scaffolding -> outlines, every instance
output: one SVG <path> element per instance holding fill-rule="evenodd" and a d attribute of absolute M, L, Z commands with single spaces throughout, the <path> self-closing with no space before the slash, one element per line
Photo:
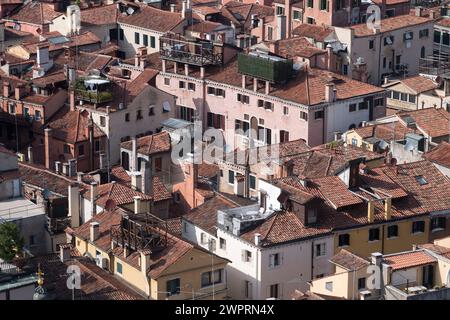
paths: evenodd
<path fill-rule="evenodd" d="M 142 213 L 140 214 L 134 214 L 130 216 L 125 215 L 121 217 L 121 221 L 119 225 L 114 226 L 111 228 L 112 242 L 124 248 L 126 247 L 132 250 L 150 250 L 151 252 L 155 252 L 166 247 L 168 242 L 167 228 L 167 222 L 149 213 Z"/>
<path fill-rule="evenodd" d="M 177 34 L 168 33 L 161 37 L 160 38 L 160 55 L 162 59 L 199 66 L 218 65 L 223 65 L 224 48 L 222 43 L 215 43 L 211 41 L 201 41 L 189 40 Z"/>

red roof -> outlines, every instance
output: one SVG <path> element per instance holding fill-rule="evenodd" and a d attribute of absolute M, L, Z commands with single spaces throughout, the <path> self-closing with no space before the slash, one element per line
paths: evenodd
<path fill-rule="evenodd" d="M 171 142 L 169 133 L 166 131 L 162 131 L 162 132 L 149 135 L 141 137 L 137 139 L 137 152 L 144 155 L 153 155 L 159 153 L 166 152 L 170 152 L 171 148 Z M 121 148 L 132 150 L 132 141 L 121 142 Z"/>
<path fill-rule="evenodd" d="M 421 266 L 433 263 L 437 261 L 434 257 L 424 251 L 414 251 L 386 256 L 385 255 L 382 261 L 392 267 L 392 270 L 408 269 L 409 268 Z"/>
<path fill-rule="evenodd" d="M 429 160 L 430 161 L 446 167 L 450 168 L 450 143 L 443 141 L 436 147 L 430 151 L 424 154 L 423 157 Z"/>

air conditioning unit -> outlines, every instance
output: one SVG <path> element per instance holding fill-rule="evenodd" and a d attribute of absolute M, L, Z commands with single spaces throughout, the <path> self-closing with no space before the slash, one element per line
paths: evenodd
<path fill-rule="evenodd" d="M 108 260 L 106 258 L 102 258 L 101 256 L 96 258 L 95 257 L 95 262 L 97 266 L 103 269 L 107 269 L 108 267 Z"/>

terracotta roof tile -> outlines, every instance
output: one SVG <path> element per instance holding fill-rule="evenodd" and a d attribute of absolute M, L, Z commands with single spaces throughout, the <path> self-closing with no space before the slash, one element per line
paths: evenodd
<path fill-rule="evenodd" d="M 12 20 L 20 22 L 24 22 L 34 24 L 47 24 L 51 23 L 53 19 L 63 14 L 63 13 L 55 11 L 52 4 L 45 3 L 39 2 L 30 2 L 22 7 L 16 12 L 9 16 L 4 19 L 8 20 Z"/>
<path fill-rule="evenodd" d="M 406 126 L 402 123 L 398 121 L 391 123 L 379 124 L 366 126 L 353 129 L 353 131 L 359 135 L 363 139 L 372 138 L 372 137 L 383 140 L 387 142 L 394 140 L 399 140 L 404 139 L 407 133 L 412 133 L 415 131 Z M 395 132 L 395 137 L 393 136 Z"/>
<path fill-rule="evenodd" d="M 405 15 L 401 15 L 389 18 L 383 19 L 381 25 L 381 33 L 388 32 L 399 29 L 404 28 L 409 28 L 416 25 L 424 24 L 432 22 L 433 20 L 427 17 L 421 17 L 413 15 L 407 14 Z M 359 24 L 350 26 L 351 29 L 354 30 L 354 35 L 357 37 L 361 37 L 370 36 L 374 34 L 373 30 L 368 28 L 366 23 Z M 396 41 L 402 41 L 398 39 L 397 39 Z"/>
<path fill-rule="evenodd" d="M 152 197 L 130 188 L 122 184 L 118 183 L 106 183 L 108 184 L 97 185 L 97 196 L 96 204 L 103 207 L 106 205 L 107 200 L 112 199 L 115 203 L 117 205 L 129 204 L 134 202 L 134 196 L 140 196 L 143 201 L 150 200 L 152 199 Z M 83 193 L 83 197 L 90 200 L 90 193 L 88 189 Z"/>
<path fill-rule="evenodd" d="M 330 27 L 318 25 L 306 24 L 301 24 L 292 31 L 293 35 L 302 37 L 311 38 L 315 40 L 315 41 L 322 42 L 335 31 Z"/>
<path fill-rule="evenodd" d="M 409 269 L 407 268 L 416 267 L 433 263 L 437 261 L 434 257 L 424 251 L 413 251 L 411 252 L 401 253 L 392 255 L 384 256 L 383 261 L 385 263 L 392 267 L 392 270 Z"/>
<path fill-rule="evenodd" d="M 408 116 L 414 119 L 418 127 L 432 137 L 440 137 L 449 135 L 450 121 L 450 113 L 441 108 L 438 109 L 432 108 L 419 109 L 421 110 L 396 113 L 398 118 L 403 119 Z"/>
<path fill-rule="evenodd" d="M 418 94 L 424 92 L 435 89 L 439 87 L 439 84 L 428 78 L 421 76 L 412 76 L 401 80 L 400 82 L 407 86 Z"/>
<path fill-rule="evenodd" d="M 301 57 L 310 58 L 316 55 L 325 54 L 327 50 L 323 50 L 316 47 L 311 43 L 304 37 L 293 37 L 295 38 L 286 39 L 277 41 L 278 45 L 278 49 L 277 54 L 285 58 Z"/>
<path fill-rule="evenodd" d="M 450 168 L 450 143 L 443 141 L 436 147 L 423 155 L 424 158 L 430 161 L 446 167 Z"/>
<path fill-rule="evenodd" d="M 151 30 L 162 32 L 166 32 L 171 30 L 178 25 L 183 21 L 180 14 L 162 10 L 154 8 L 150 6 L 144 5 L 140 5 L 138 11 L 130 15 L 125 15 L 119 14 L 118 18 L 118 22 L 139 27 L 146 29 Z"/>
<path fill-rule="evenodd" d="M 338 253 L 331 258 L 330 261 L 331 262 L 350 271 L 354 271 L 370 265 L 369 261 L 366 260 L 362 258 L 357 255 L 350 252 L 344 249 L 341 249 Z"/>
<path fill-rule="evenodd" d="M 87 26 L 105 25 L 110 24 L 114 24 L 117 22 L 118 12 L 116 4 L 102 6 L 81 10 L 81 24 Z"/>
<path fill-rule="evenodd" d="M 166 131 L 162 131 L 162 132 L 149 135 L 141 137 L 137 139 L 137 152 L 144 155 L 152 155 L 163 152 L 170 152 L 171 148 L 171 142 L 169 133 Z M 121 148 L 132 150 L 132 141 L 121 142 Z"/>

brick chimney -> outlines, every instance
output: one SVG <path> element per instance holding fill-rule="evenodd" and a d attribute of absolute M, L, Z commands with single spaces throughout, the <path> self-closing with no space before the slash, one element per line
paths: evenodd
<path fill-rule="evenodd" d="M 9 97 L 10 91 L 9 93 L 10 89 L 10 85 L 8 81 L 3 81 L 3 97 Z"/>
<path fill-rule="evenodd" d="M 19 100 L 23 97 L 25 89 L 24 85 L 20 83 L 19 82 L 15 88 L 15 100 Z"/>
<path fill-rule="evenodd" d="M 100 224 L 97 222 L 91 222 L 90 225 L 90 241 L 93 242 L 97 240 L 100 234 L 100 229 L 99 231 Z"/>
<path fill-rule="evenodd" d="M 292 21 L 291 16 L 291 0 L 285 0 L 285 7 L 286 25 L 286 38 L 290 38 L 291 36 Z"/>
<path fill-rule="evenodd" d="M 76 106 L 75 108 L 76 103 L 75 98 L 75 90 L 70 90 L 69 93 L 69 99 L 70 111 L 76 111 Z"/>
<path fill-rule="evenodd" d="M 45 164 L 46 168 L 51 169 L 52 169 L 50 163 L 51 159 L 50 154 L 50 146 L 52 142 L 52 129 L 50 128 L 46 128 L 44 131 L 44 136 L 45 160 Z"/>
<path fill-rule="evenodd" d="M 137 171 L 133 171 L 131 174 L 131 185 L 132 189 L 137 191 L 141 191 L 142 185 L 142 176 L 141 172 Z"/>

